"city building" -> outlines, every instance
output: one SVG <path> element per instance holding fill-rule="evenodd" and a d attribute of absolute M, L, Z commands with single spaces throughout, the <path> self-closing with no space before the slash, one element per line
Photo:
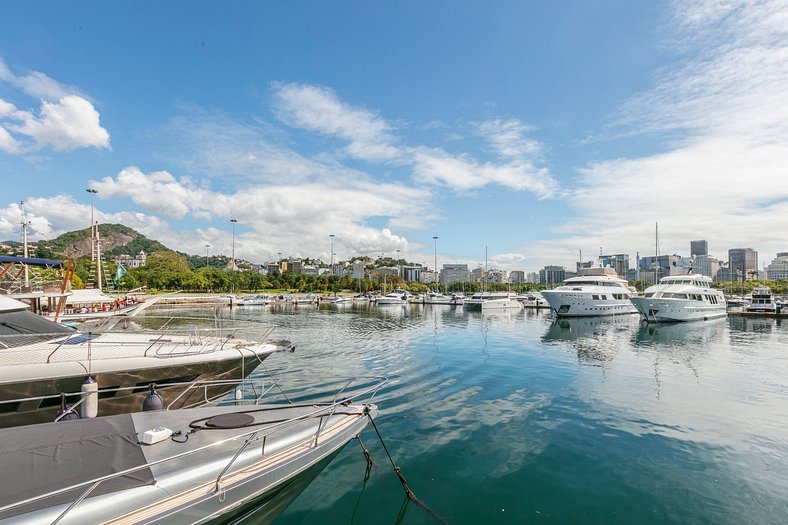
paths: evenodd
<path fill-rule="evenodd" d="M 509 282 L 513 284 L 522 284 L 526 282 L 526 276 L 524 271 L 514 270 L 509 273 Z"/>
<path fill-rule="evenodd" d="M 440 282 L 444 284 L 449 284 L 455 282 L 468 282 L 470 279 L 470 273 L 467 264 L 444 264 L 440 272 Z"/>
<path fill-rule="evenodd" d="M 705 240 L 695 240 L 690 242 L 691 256 L 708 256 L 708 242 Z"/>
<path fill-rule="evenodd" d="M 401 275 L 403 279 L 407 282 L 416 281 L 414 282 L 419 282 L 422 269 L 422 266 L 401 266 Z"/>
<path fill-rule="evenodd" d="M 291 273 L 296 274 L 300 274 L 302 270 L 302 259 L 288 259 L 284 263 L 283 268 L 283 272 Z"/>
<path fill-rule="evenodd" d="M 697 274 L 704 275 L 716 280 L 717 274 L 722 265 L 722 262 L 712 256 L 706 255 L 695 255 L 693 261 L 693 272 Z"/>
<path fill-rule="evenodd" d="M 275 262 L 270 262 L 266 264 L 266 274 L 270 274 L 281 271 L 279 263 Z"/>
<path fill-rule="evenodd" d="M 728 263 L 730 269 L 738 272 L 739 280 L 748 280 L 757 279 L 758 265 L 758 252 L 750 248 L 735 248 L 728 251 L 729 258 Z"/>
<path fill-rule="evenodd" d="M 608 267 L 614 269 L 618 276 L 625 276 L 629 268 L 629 254 L 615 254 L 613 255 L 600 255 L 600 263 L 602 267 Z"/>
<path fill-rule="evenodd" d="M 439 274 L 434 271 L 423 269 L 420 273 L 420 284 L 429 284 L 438 282 Z"/>
<path fill-rule="evenodd" d="M 365 276 L 365 265 L 363 261 L 356 260 L 352 262 L 351 269 L 352 267 L 351 274 L 352 278 L 357 279 L 363 279 Z"/>
<path fill-rule="evenodd" d="M 788 252 L 778 252 L 776 258 L 772 260 L 770 264 L 766 268 L 766 278 L 770 280 L 788 280 Z"/>
<path fill-rule="evenodd" d="M 526 279 L 528 283 L 537 284 L 541 283 L 539 272 L 530 272 L 529 274 L 528 272 Z"/>
<path fill-rule="evenodd" d="M 539 271 L 539 277 L 540 283 L 547 284 L 558 284 L 563 282 L 566 278 L 566 269 L 562 266 L 548 266 Z"/>
<path fill-rule="evenodd" d="M 489 269 L 485 274 L 485 282 L 489 284 L 503 284 L 507 283 L 507 278 L 506 274 L 503 270 L 495 269 Z"/>

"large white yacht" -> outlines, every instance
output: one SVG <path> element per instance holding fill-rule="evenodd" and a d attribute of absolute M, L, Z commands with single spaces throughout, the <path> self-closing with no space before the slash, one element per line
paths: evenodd
<path fill-rule="evenodd" d="M 540 293 L 558 317 L 580 317 L 601 316 L 625 314 L 636 314 L 637 310 L 630 301 L 630 297 L 634 296 L 634 292 L 630 289 L 626 280 L 619 277 L 612 268 L 587 268 L 578 270 L 581 275 L 564 280 L 563 285 L 551 290 L 545 290 Z"/>
<path fill-rule="evenodd" d="M 412 295 L 409 291 L 400 289 L 395 289 L 385 295 L 377 300 L 377 305 L 403 305 L 407 304 L 408 300 Z"/>
<path fill-rule="evenodd" d="M 631 297 L 631 301 L 646 321 L 650 322 L 667 321 L 681 321 L 704 320 L 727 316 L 726 303 L 723 292 L 711 287 L 712 279 L 706 276 L 694 274 L 677 276 L 670 276 L 660 279 L 659 283 L 646 289 L 643 297 Z"/>
<path fill-rule="evenodd" d="M 463 305 L 465 309 L 479 309 L 483 310 L 500 309 L 515 308 L 519 309 L 523 307 L 521 303 L 516 298 L 516 294 L 507 292 L 479 292 L 464 300 Z"/>

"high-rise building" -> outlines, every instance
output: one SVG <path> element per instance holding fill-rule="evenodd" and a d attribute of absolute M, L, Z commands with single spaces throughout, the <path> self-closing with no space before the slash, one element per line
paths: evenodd
<path fill-rule="evenodd" d="M 693 259 L 693 273 L 707 276 L 716 279 L 718 272 L 721 266 L 721 262 L 712 256 L 706 255 L 695 255 Z"/>
<path fill-rule="evenodd" d="M 442 269 L 440 271 L 440 282 L 446 284 L 454 282 L 468 282 L 470 279 L 470 273 L 467 264 L 444 264 Z"/>
<path fill-rule="evenodd" d="M 737 248 L 735 249 L 729 249 L 728 253 L 729 257 L 729 267 L 732 271 L 736 271 L 742 281 L 747 280 L 757 279 L 758 263 L 758 252 L 750 248 Z"/>
<path fill-rule="evenodd" d="M 705 240 L 693 240 L 690 244 L 691 252 L 691 256 L 708 255 L 708 242 Z"/>
<path fill-rule="evenodd" d="M 363 279 L 365 276 L 365 266 L 363 261 L 357 261 L 352 262 L 352 278 L 357 279 Z"/>
<path fill-rule="evenodd" d="M 525 283 L 525 272 L 518 270 L 514 270 L 509 273 L 509 282 L 513 284 L 520 284 Z"/>
<path fill-rule="evenodd" d="M 401 275 L 403 279 L 408 282 L 413 281 L 419 282 L 422 269 L 422 266 L 401 266 Z"/>
<path fill-rule="evenodd" d="M 629 254 L 616 254 L 614 255 L 600 255 L 600 262 L 603 267 L 609 267 L 615 270 L 616 274 L 622 277 L 626 275 L 629 268 Z"/>
<path fill-rule="evenodd" d="M 766 278 L 770 280 L 784 280 L 788 279 L 788 252 L 778 252 L 776 258 L 772 260 L 770 264 L 766 268 Z"/>
<path fill-rule="evenodd" d="M 566 271 L 563 266 L 545 266 L 545 268 L 539 271 L 540 283 L 547 284 L 559 284 L 565 280 Z"/>

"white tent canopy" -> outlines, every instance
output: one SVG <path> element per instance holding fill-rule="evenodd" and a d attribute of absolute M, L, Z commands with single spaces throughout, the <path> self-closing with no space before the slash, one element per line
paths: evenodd
<path fill-rule="evenodd" d="M 66 299 L 66 304 L 92 304 L 113 303 L 116 299 L 105 294 L 97 289 L 79 289 L 71 291 L 73 292 Z"/>

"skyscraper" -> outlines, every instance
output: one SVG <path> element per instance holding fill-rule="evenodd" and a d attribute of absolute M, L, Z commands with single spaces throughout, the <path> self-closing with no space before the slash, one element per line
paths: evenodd
<path fill-rule="evenodd" d="M 705 240 L 692 240 L 691 243 L 691 256 L 704 255 L 708 255 L 708 242 Z"/>
<path fill-rule="evenodd" d="M 742 281 L 752 279 L 752 272 L 757 272 L 758 268 L 758 252 L 750 248 L 737 248 L 735 249 L 729 249 L 729 269 L 736 274 L 738 279 Z"/>

